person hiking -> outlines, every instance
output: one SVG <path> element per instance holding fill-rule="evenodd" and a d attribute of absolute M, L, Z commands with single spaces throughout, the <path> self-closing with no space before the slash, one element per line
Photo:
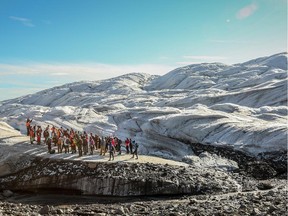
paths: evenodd
<path fill-rule="evenodd" d="M 89 139 L 90 154 L 91 155 L 93 155 L 93 151 L 95 146 L 95 141 L 94 141 L 92 133 L 91 132 Z"/>
<path fill-rule="evenodd" d="M 70 139 L 66 136 L 64 136 L 64 140 L 62 150 L 64 147 L 65 153 L 69 153 L 69 146 L 71 143 Z"/>
<path fill-rule="evenodd" d="M 129 148 L 130 142 L 128 138 L 126 138 L 125 143 L 126 150 L 126 154 L 129 154 Z"/>
<path fill-rule="evenodd" d="M 122 140 L 118 138 L 117 137 L 118 143 L 118 151 L 119 151 L 118 155 L 121 155 L 122 152 L 121 149 Z"/>
<path fill-rule="evenodd" d="M 52 137 L 52 141 L 54 144 L 54 146 L 57 146 L 58 141 L 58 137 L 57 137 L 56 133 L 53 133 Z"/>
<path fill-rule="evenodd" d="M 100 149 L 100 137 L 99 136 L 95 134 L 95 136 L 92 136 L 94 140 L 95 146 L 96 151 L 99 147 Z"/>
<path fill-rule="evenodd" d="M 56 131 L 56 132 L 58 139 L 61 137 L 62 133 L 60 129 L 58 128 Z"/>
<path fill-rule="evenodd" d="M 47 140 L 47 139 L 49 136 L 49 131 L 48 130 L 50 129 L 47 129 L 47 126 L 43 133 L 44 139 L 45 144 Z"/>
<path fill-rule="evenodd" d="M 69 129 L 65 129 L 67 130 L 63 130 L 63 135 L 67 137 L 71 136 L 70 135 Z"/>
<path fill-rule="evenodd" d="M 76 134 L 76 143 L 78 150 L 79 157 L 81 157 L 83 154 L 82 148 L 83 146 L 83 142 L 81 138 L 80 136 L 79 138 L 79 134 Z"/>
<path fill-rule="evenodd" d="M 133 143 L 134 149 L 132 158 L 134 158 L 134 154 L 136 157 L 135 159 L 138 159 L 138 142 L 137 144 L 134 140 Z"/>
<path fill-rule="evenodd" d="M 74 138 L 75 133 L 73 129 L 71 128 L 70 127 L 70 132 L 69 133 L 72 138 Z"/>
<path fill-rule="evenodd" d="M 58 139 L 57 144 L 58 149 L 58 153 L 62 153 L 62 150 L 63 146 L 62 148 L 63 142 L 63 137 L 60 136 Z"/>
<path fill-rule="evenodd" d="M 129 146 L 131 155 L 133 152 L 133 144 L 131 138 L 129 140 Z"/>
<path fill-rule="evenodd" d="M 30 127 L 29 132 L 30 140 L 30 142 L 32 145 L 35 139 L 35 135 L 31 125 Z"/>
<path fill-rule="evenodd" d="M 111 157 L 113 161 L 114 159 L 114 153 L 115 149 L 113 145 L 112 144 L 112 138 L 110 138 L 108 142 L 109 157 L 109 160 L 107 161 L 111 161 Z"/>
<path fill-rule="evenodd" d="M 114 150 L 114 154 L 115 154 L 116 148 L 116 143 L 114 138 L 112 137 L 110 137 L 110 141 L 112 145 Z"/>
<path fill-rule="evenodd" d="M 105 137 L 105 152 L 109 151 L 108 150 L 109 143 L 110 139 L 109 137 Z"/>
<path fill-rule="evenodd" d="M 93 139 L 94 143 L 94 147 L 93 151 L 94 149 L 97 150 L 97 145 L 96 144 L 97 138 L 96 140 L 97 135 L 95 133 L 95 137 L 92 133 L 90 133 L 89 140 L 90 143 L 90 136 L 92 140 Z"/>
<path fill-rule="evenodd" d="M 88 136 L 85 131 L 84 134 L 81 136 L 83 145 L 83 149 L 84 155 L 87 155 L 88 151 Z"/>
<path fill-rule="evenodd" d="M 32 120 L 31 118 L 31 121 L 28 117 L 26 121 L 27 137 L 28 136 L 30 136 L 30 130 L 31 126 L 30 128 Z"/>
<path fill-rule="evenodd" d="M 51 128 L 51 132 L 52 138 L 56 132 L 55 131 L 56 129 L 54 125 L 53 124 Z"/>
<path fill-rule="evenodd" d="M 32 126 L 34 127 L 30 127 L 32 128 L 34 135 L 34 139 L 36 136 L 36 125 Z"/>
<path fill-rule="evenodd" d="M 61 126 L 59 130 L 60 134 L 59 137 L 60 135 L 63 136 L 64 134 L 64 130 L 62 126 Z"/>
<path fill-rule="evenodd" d="M 105 156 L 106 150 L 106 143 L 104 137 L 103 139 L 103 135 L 101 140 L 99 136 L 100 148 L 100 155 L 101 155 Z"/>
<path fill-rule="evenodd" d="M 70 139 L 71 147 L 71 154 L 77 153 L 76 152 L 77 141 L 76 136 L 72 135 L 74 136 L 71 135 L 70 137 L 71 141 Z"/>
<path fill-rule="evenodd" d="M 51 152 L 52 147 L 51 149 L 52 144 L 52 141 L 50 137 L 48 137 L 46 141 L 46 144 L 48 148 L 48 153 L 52 153 Z"/>
<path fill-rule="evenodd" d="M 36 132 L 37 138 L 37 144 L 40 145 L 41 144 L 41 140 L 42 130 L 41 126 L 36 126 L 38 127 Z"/>

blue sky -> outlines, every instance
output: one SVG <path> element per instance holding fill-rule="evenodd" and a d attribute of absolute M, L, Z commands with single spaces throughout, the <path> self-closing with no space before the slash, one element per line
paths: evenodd
<path fill-rule="evenodd" d="M 250 59 L 274 54 L 287 51 L 287 0 L 281 0 L 116 0 L 0 0 L 0 101 L 70 82 L 84 80 L 95 80 L 104 79 L 132 72 L 143 72 L 153 74 L 164 74 L 175 68 L 193 63 L 210 62 L 221 62 L 229 64 L 239 63 Z"/>

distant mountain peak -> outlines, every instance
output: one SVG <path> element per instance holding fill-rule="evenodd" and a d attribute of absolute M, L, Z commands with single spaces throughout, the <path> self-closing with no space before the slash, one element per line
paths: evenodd
<path fill-rule="evenodd" d="M 287 66 L 288 54 L 287 52 L 284 52 L 276 54 L 270 56 L 262 57 L 251 60 L 248 61 L 237 65 L 250 66 L 266 66 L 270 67 L 279 68 L 285 70 L 287 70 Z"/>

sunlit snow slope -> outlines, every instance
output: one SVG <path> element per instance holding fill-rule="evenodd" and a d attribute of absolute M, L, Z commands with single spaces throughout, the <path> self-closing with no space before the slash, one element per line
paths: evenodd
<path fill-rule="evenodd" d="M 140 143 L 140 153 L 145 154 L 158 155 L 175 158 L 181 158 L 186 155 L 193 154 L 187 144 L 182 142 L 197 142 L 212 145 L 228 145 L 240 150 L 254 154 L 287 149 L 287 53 L 281 53 L 269 57 L 265 57 L 234 65 L 226 65 L 218 63 L 210 63 L 196 64 L 178 68 L 162 76 L 156 76 L 140 73 L 129 74 L 111 79 L 100 81 L 89 81 L 72 83 L 42 91 L 35 94 L 0 102 L 0 118 L 15 128 L 25 132 L 25 119 L 29 117 L 34 119 L 34 123 L 44 125 L 51 124 L 105 135 L 115 135 L 121 138 L 131 137 Z"/>

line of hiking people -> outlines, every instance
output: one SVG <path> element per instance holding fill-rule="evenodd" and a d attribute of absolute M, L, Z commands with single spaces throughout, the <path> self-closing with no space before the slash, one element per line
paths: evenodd
<path fill-rule="evenodd" d="M 72 129 L 65 129 L 61 127 L 59 128 L 47 126 L 43 132 L 41 126 L 31 125 L 32 121 L 28 118 L 26 122 L 27 134 L 30 138 L 30 143 L 33 144 L 35 140 L 38 145 L 42 144 L 41 143 L 42 137 L 43 134 L 44 141 L 48 149 L 48 153 L 55 154 L 55 149 L 52 149 L 52 145 L 57 146 L 57 153 L 69 153 L 74 154 L 78 152 L 79 156 L 80 157 L 88 154 L 93 155 L 94 151 L 100 150 L 100 155 L 105 156 L 106 152 L 109 152 L 109 161 L 114 159 L 115 154 L 121 155 L 121 148 L 122 140 L 117 137 L 101 137 L 95 134 L 90 133 L 75 131 L 71 128 Z M 138 159 L 138 143 L 128 138 L 126 138 L 125 142 L 124 142 L 127 154 L 132 154 L 132 158 Z"/>

